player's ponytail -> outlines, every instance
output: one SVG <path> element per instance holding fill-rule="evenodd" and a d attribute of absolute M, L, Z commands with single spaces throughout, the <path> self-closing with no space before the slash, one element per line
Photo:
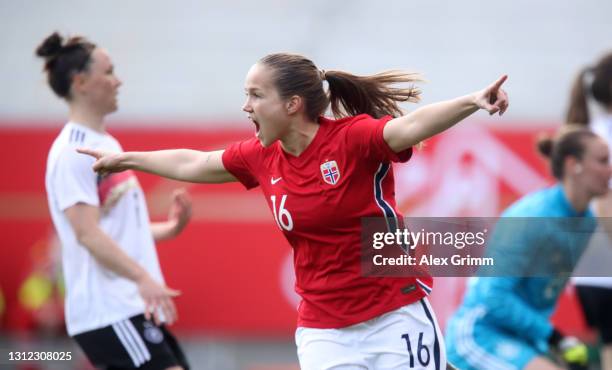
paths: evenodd
<path fill-rule="evenodd" d="M 566 123 L 578 124 L 587 126 L 590 121 L 587 99 L 587 90 L 585 87 L 586 82 L 585 79 L 590 72 L 590 68 L 584 68 L 577 76 L 574 81 L 570 94 L 570 101 L 568 110 L 566 116 Z"/>
<path fill-rule="evenodd" d="M 378 118 L 387 115 L 397 117 L 405 114 L 397 103 L 404 102 L 418 102 L 420 98 L 420 90 L 412 85 L 408 87 L 393 87 L 393 85 L 401 83 L 411 83 L 422 81 L 418 74 L 399 71 L 387 71 L 368 76 L 357 76 L 344 71 L 325 71 L 325 76 L 328 83 L 331 109 L 335 117 L 351 116 L 366 113 L 373 117 Z"/>
<path fill-rule="evenodd" d="M 36 48 L 35 53 L 38 56 L 45 59 L 44 71 L 47 73 L 48 83 L 57 96 L 70 100 L 70 90 L 74 74 L 81 72 L 86 71 L 91 60 L 91 52 L 95 49 L 96 45 L 81 37 L 71 37 L 64 44 L 64 40 L 56 31 L 50 35 Z"/>
<path fill-rule="evenodd" d="M 590 121 L 590 116 L 588 106 L 588 97 L 590 96 L 606 110 L 612 109 L 612 53 L 608 53 L 593 67 L 584 68 L 578 75 L 573 84 L 570 95 L 570 101 L 566 117 L 566 122 L 579 124 L 588 125 Z"/>

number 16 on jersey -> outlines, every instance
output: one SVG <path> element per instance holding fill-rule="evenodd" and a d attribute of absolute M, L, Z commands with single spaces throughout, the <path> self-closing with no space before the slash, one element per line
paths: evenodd
<path fill-rule="evenodd" d="M 287 197 L 287 195 L 282 195 L 280 200 L 280 204 L 277 212 L 276 199 L 277 199 L 276 195 L 271 195 L 272 207 L 275 220 L 278 226 L 282 230 L 291 231 L 293 228 L 293 223 L 291 215 L 288 210 L 284 208 Z"/>

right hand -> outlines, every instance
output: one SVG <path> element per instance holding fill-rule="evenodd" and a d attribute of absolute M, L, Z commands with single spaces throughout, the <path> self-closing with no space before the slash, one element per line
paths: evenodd
<path fill-rule="evenodd" d="M 508 95 L 501 87 L 507 79 L 507 75 L 503 75 L 496 81 L 484 89 L 476 93 L 474 97 L 474 102 L 480 109 L 484 109 L 491 115 L 499 112 L 500 116 L 504 114 L 508 107 L 509 103 Z"/>
<path fill-rule="evenodd" d="M 125 171 L 128 167 L 122 163 L 121 159 L 121 153 L 107 151 L 95 149 L 85 148 L 76 148 L 77 152 L 95 157 L 96 161 L 93 166 L 93 170 L 103 175 L 109 173 Z"/>
<path fill-rule="evenodd" d="M 154 319 L 156 325 L 161 325 L 161 319 L 159 316 L 159 312 L 163 313 L 165 321 L 169 325 L 176 321 L 178 317 L 176 307 L 172 298 L 180 295 L 180 292 L 160 284 L 153 280 L 149 275 L 145 275 L 144 277 L 137 281 L 139 291 L 145 303 L 145 319 L 149 320 Z"/>

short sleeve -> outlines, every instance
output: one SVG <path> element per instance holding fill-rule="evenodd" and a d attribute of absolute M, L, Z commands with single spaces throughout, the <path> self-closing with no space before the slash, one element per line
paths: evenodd
<path fill-rule="evenodd" d="M 228 146 L 223 153 L 222 160 L 225 169 L 238 179 L 247 189 L 250 189 L 258 186 L 259 182 L 253 173 L 252 166 L 248 163 L 252 163 L 255 159 L 256 151 L 256 147 L 260 143 L 252 138 L 251 140 L 234 143 Z"/>
<path fill-rule="evenodd" d="M 94 162 L 94 158 L 79 153 L 72 147 L 66 147 L 57 160 L 54 178 L 54 187 L 59 208 L 62 211 L 78 203 L 83 203 L 94 206 L 99 206 L 99 200 L 97 188 L 97 174 L 93 171 L 92 166 Z"/>
<path fill-rule="evenodd" d="M 348 135 L 347 140 L 349 144 L 356 152 L 361 153 L 365 156 L 379 161 L 390 162 L 406 162 L 412 157 L 412 147 L 396 154 L 389 146 L 384 139 L 383 135 L 384 127 L 393 117 L 389 116 L 385 116 L 379 119 L 372 118 L 371 116 L 364 114 L 355 117 L 348 130 Z"/>

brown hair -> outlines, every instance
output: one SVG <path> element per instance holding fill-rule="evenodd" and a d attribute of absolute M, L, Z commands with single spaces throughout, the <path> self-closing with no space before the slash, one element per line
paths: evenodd
<path fill-rule="evenodd" d="M 55 94 L 70 101 L 70 88 L 74 74 L 88 70 L 91 60 L 91 52 L 95 49 L 96 45 L 81 37 L 71 37 L 65 43 L 62 37 L 55 31 L 43 41 L 36 49 L 36 55 L 45 59 L 44 71 L 47 73 L 48 82 Z"/>
<path fill-rule="evenodd" d="M 567 124 L 562 127 L 555 137 L 547 136 L 543 136 L 538 139 L 537 146 L 539 152 L 548 158 L 553 176 L 559 180 L 562 180 L 564 176 L 564 161 L 569 156 L 573 157 L 579 160 L 583 157 L 586 147 L 588 139 L 595 138 L 598 136 L 590 130 L 579 124 Z"/>
<path fill-rule="evenodd" d="M 608 53 L 597 63 L 595 67 L 587 67 L 581 70 L 575 80 L 571 89 L 569 106 L 566 117 L 566 122 L 587 125 L 589 124 L 590 118 L 588 108 L 587 97 L 589 92 L 595 100 L 607 108 L 612 106 L 612 53 Z M 592 75 L 592 81 L 586 82 L 588 75 Z"/>
<path fill-rule="evenodd" d="M 322 115 L 330 104 L 333 115 L 338 118 L 365 113 L 377 118 L 387 115 L 396 117 L 402 115 L 404 111 L 399 107 L 398 102 L 415 102 L 419 100 L 420 91 L 413 86 L 403 88 L 391 86 L 398 83 L 413 83 L 421 80 L 418 74 L 395 71 L 387 71 L 369 76 L 359 76 L 338 70 L 320 71 L 312 61 L 300 55 L 285 53 L 269 54 L 258 62 L 274 70 L 274 84 L 278 91 L 281 98 L 286 99 L 294 95 L 302 96 L 305 100 L 305 108 L 308 119 L 315 121 Z M 329 91 L 326 95 L 323 87 L 324 79 L 328 82 Z"/>

